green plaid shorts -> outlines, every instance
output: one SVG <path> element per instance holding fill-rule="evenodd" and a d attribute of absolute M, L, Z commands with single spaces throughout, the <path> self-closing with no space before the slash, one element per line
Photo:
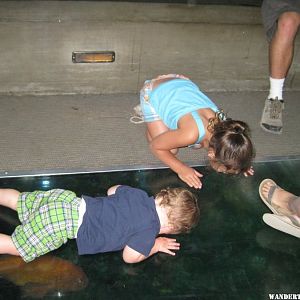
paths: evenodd
<path fill-rule="evenodd" d="M 58 248 L 62 245 L 67 242 L 67 239 L 74 239 L 76 235 L 78 224 L 78 210 L 82 198 L 78 198 L 74 192 L 60 189 L 54 189 L 47 191 L 37 191 L 20 193 L 17 206 L 18 216 L 22 224 L 16 228 L 12 235 L 12 239 L 14 244 L 24 261 L 28 262 L 33 260 L 37 257 L 54 250 Z"/>

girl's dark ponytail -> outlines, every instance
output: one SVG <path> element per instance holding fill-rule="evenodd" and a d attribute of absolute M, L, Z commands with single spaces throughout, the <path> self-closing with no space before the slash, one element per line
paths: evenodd
<path fill-rule="evenodd" d="M 251 167 L 252 161 L 255 155 L 255 151 L 252 143 L 250 137 L 250 131 L 249 127 L 246 123 L 242 121 L 232 120 L 227 118 L 227 119 L 223 121 L 215 122 L 213 128 L 212 135 L 209 146 L 214 150 L 215 154 L 215 159 L 220 163 L 226 166 L 228 170 L 235 170 L 236 173 L 245 172 Z"/>

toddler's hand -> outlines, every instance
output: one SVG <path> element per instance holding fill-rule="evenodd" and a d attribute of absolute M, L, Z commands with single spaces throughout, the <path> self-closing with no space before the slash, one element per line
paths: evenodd
<path fill-rule="evenodd" d="M 255 175 L 254 174 L 254 170 L 252 166 L 245 172 L 244 173 L 245 178 L 246 177 Z"/>
<path fill-rule="evenodd" d="M 189 185 L 191 187 L 193 187 L 197 189 L 201 189 L 202 185 L 200 178 L 204 176 L 203 175 L 194 169 L 186 166 L 187 167 L 182 168 L 180 172 L 181 173 L 178 173 L 179 178 Z"/>
<path fill-rule="evenodd" d="M 156 237 L 155 245 L 157 248 L 157 252 L 163 252 L 174 256 L 175 254 L 175 252 L 169 250 L 179 250 L 180 248 L 180 243 L 176 242 L 176 239 L 163 237 L 158 237 L 157 239 Z"/>

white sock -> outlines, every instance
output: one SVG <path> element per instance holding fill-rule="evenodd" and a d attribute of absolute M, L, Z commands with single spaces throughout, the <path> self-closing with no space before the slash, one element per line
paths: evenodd
<path fill-rule="evenodd" d="M 279 79 L 275 79 L 271 77 L 270 78 L 270 89 L 268 99 L 276 99 L 277 96 L 278 100 L 282 100 L 283 99 L 282 95 L 283 91 L 283 87 L 285 79 L 286 78 Z"/>

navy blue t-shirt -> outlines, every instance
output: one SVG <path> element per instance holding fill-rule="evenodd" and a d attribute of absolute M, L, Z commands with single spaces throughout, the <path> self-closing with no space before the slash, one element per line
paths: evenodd
<path fill-rule="evenodd" d="M 82 196 L 86 202 L 86 211 L 83 217 L 83 221 L 78 231 L 76 240 L 79 254 L 91 254 L 103 252 L 117 251 L 123 249 L 126 245 L 143 255 L 148 256 L 153 246 L 160 229 L 160 222 L 156 211 L 154 198 L 148 196 L 145 191 L 127 186 L 119 186 L 114 195 L 103 197 L 98 197 L 94 198 L 84 195 Z"/>

